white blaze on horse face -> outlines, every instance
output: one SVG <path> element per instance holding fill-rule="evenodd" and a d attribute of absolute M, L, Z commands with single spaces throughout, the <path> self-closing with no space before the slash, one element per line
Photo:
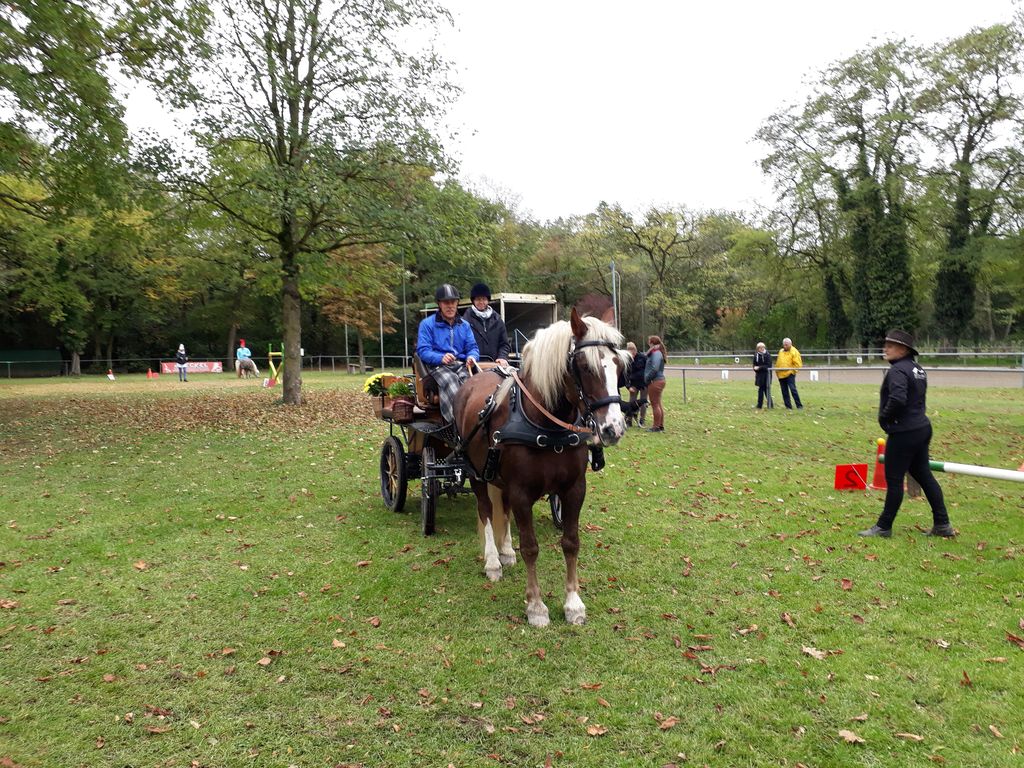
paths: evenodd
<path fill-rule="evenodd" d="M 597 421 L 598 431 L 597 439 L 600 444 L 615 445 L 626 432 L 626 423 L 619 403 L 613 403 L 606 407 L 604 418 Z M 610 396 L 618 393 L 618 371 L 615 356 L 610 354 L 602 355 L 601 362 L 607 391 Z"/>

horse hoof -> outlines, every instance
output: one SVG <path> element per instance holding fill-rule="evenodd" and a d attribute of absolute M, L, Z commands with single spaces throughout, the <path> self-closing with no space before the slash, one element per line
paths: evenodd
<path fill-rule="evenodd" d="M 509 554 L 499 554 L 499 561 L 503 567 L 510 567 L 515 565 L 517 561 L 516 556 L 513 552 Z"/>
<path fill-rule="evenodd" d="M 538 609 L 528 609 L 527 612 L 528 623 L 534 627 L 544 627 L 548 626 L 550 622 L 548 610 L 543 604 Z"/>
<path fill-rule="evenodd" d="M 496 582 L 502 579 L 503 574 L 502 567 L 492 569 L 491 568 L 485 569 L 485 573 L 488 579 L 493 582 Z"/>
<path fill-rule="evenodd" d="M 586 613 L 584 612 L 566 612 L 566 620 L 569 625 L 585 625 L 587 620 Z"/>

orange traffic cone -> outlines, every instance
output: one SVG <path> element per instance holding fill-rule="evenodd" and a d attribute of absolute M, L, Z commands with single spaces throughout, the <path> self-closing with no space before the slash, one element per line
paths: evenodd
<path fill-rule="evenodd" d="M 151 368 L 148 368 L 147 371 L 146 378 L 148 379 L 152 379 L 153 377 L 153 373 Z"/>
<path fill-rule="evenodd" d="M 879 461 L 879 457 L 884 456 L 885 442 L 885 438 L 878 438 L 877 442 L 876 459 L 872 481 L 868 488 L 875 490 L 887 490 L 887 485 L 884 470 L 884 465 Z"/>

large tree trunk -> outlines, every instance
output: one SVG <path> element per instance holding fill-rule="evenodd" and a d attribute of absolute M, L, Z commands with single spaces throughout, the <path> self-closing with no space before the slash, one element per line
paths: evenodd
<path fill-rule="evenodd" d="M 227 348 L 225 360 L 224 372 L 234 374 L 234 366 L 236 339 L 238 328 L 238 322 L 232 322 L 230 326 L 227 341 Z"/>
<path fill-rule="evenodd" d="M 79 352 L 73 350 L 70 368 L 69 375 L 74 376 L 81 376 L 81 365 Z"/>
<path fill-rule="evenodd" d="M 282 315 L 284 334 L 284 356 L 283 401 L 285 405 L 298 405 L 302 404 L 301 385 L 301 298 L 299 288 L 299 273 L 298 254 L 294 243 L 292 218 L 286 215 L 282 219 L 282 227 L 279 237 L 281 248 L 282 272 Z"/>
<path fill-rule="evenodd" d="M 113 365 L 112 361 L 113 359 L 114 337 L 113 333 L 111 333 L 107 340 L 106 359 L 108 370 L 112 370 Z"/>
<path fill-rule="evenodd" d="M 359 372 L 362 373 L 366 371 L 366 366 L 363 337 L 362 334 L 357 329 L 356 333 L 357 347 L 357 351 L 359 368 Z"/>

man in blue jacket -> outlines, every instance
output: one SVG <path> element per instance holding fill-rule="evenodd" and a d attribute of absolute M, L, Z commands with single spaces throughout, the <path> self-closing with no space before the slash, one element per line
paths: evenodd
<path fill-rule="evenodd" d="M 468 376 L 468 366 L 475 365 L 480 355 L 474 335 L 469 325 L 458 313 L 459 292 L 452 284 L 440 285 L 434 293 L 439 308 L 436 313 L 423 319 L 419 324 L 416 352 L 438 384 L 442 416 L 447 423 L 453 420 L 453 401 L 458 389 Z"/>

